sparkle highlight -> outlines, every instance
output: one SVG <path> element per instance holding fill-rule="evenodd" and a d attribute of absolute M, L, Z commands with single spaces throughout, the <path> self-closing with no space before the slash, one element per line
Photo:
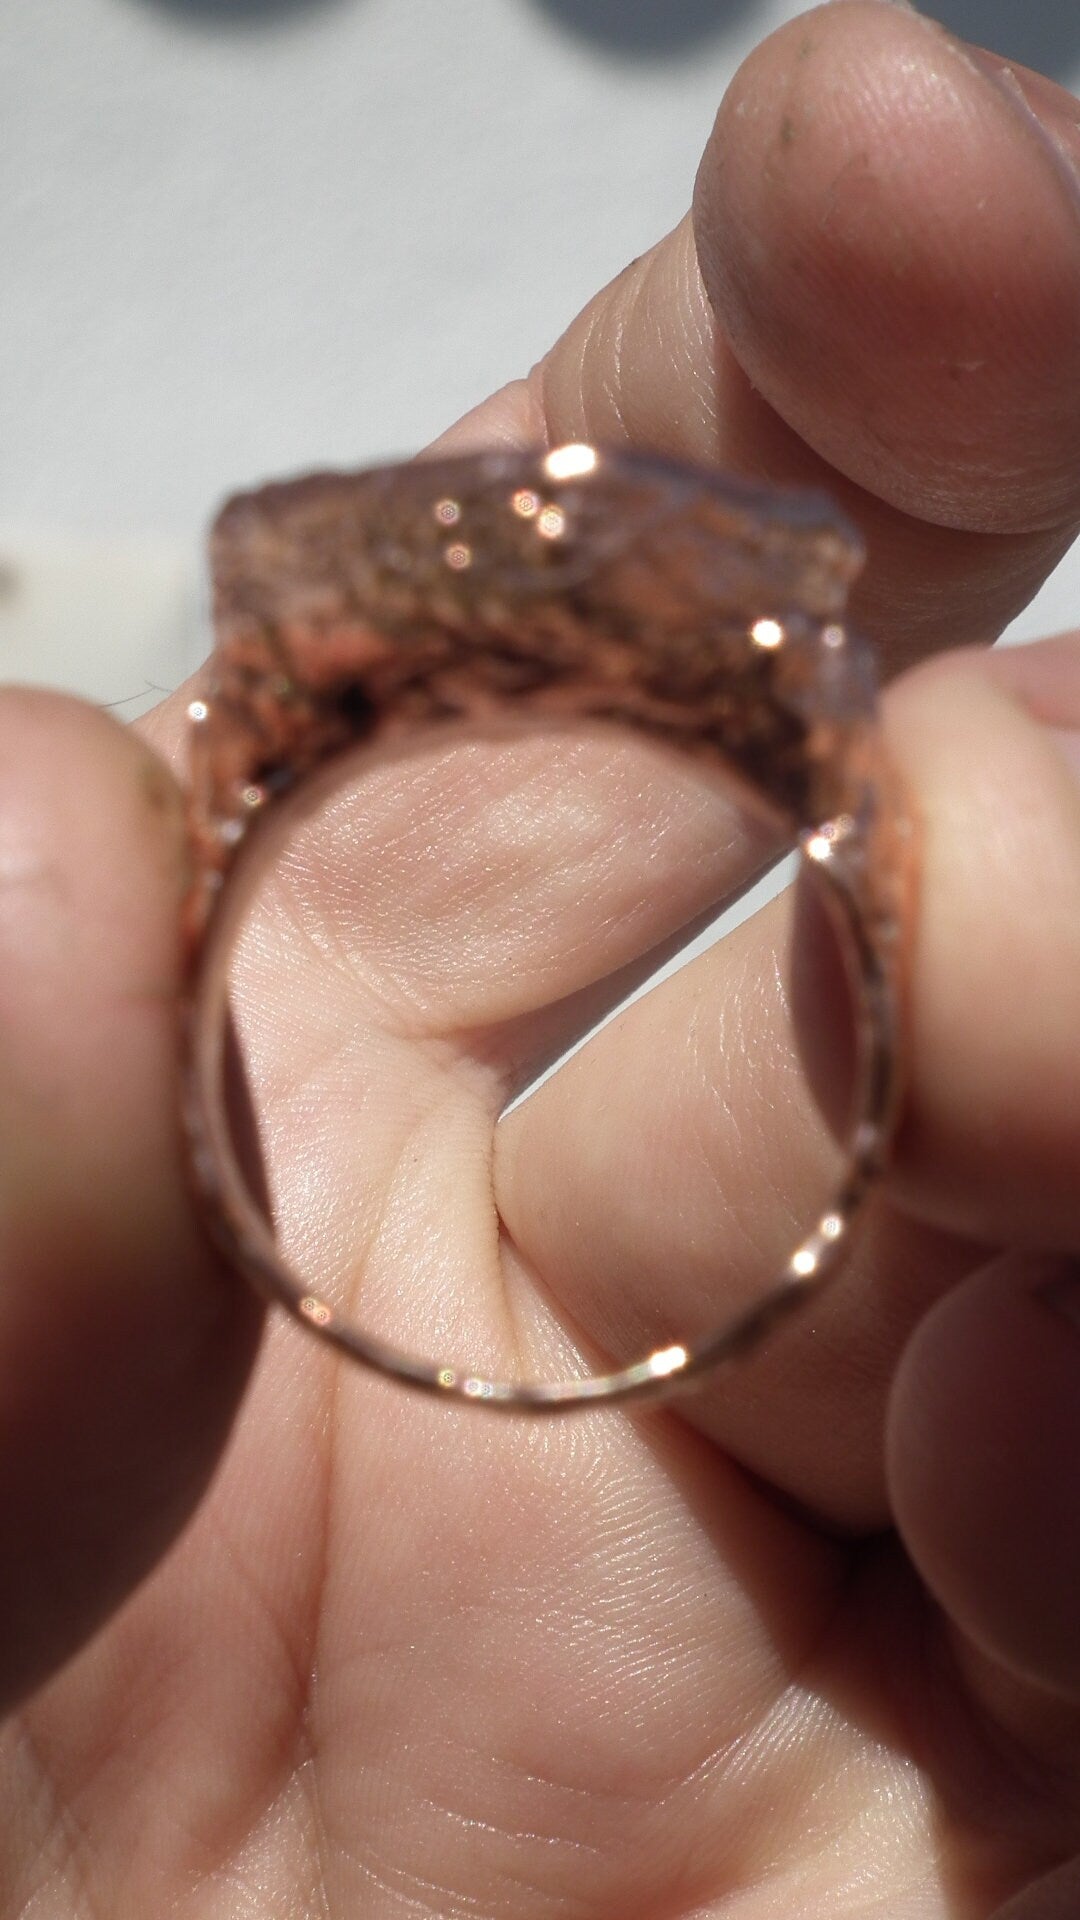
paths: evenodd
<path fill-rule="evenodd" d="M 544 469 L 548 476 L 556 480 L 563 480 L 591 473 L 597 464 L 598 456 L 594 448 L 584 443 L 571 443 L 552 450 L 545 458 Z"/>
<path fill-rule="evenodd" d="M 562 537 L 566 527 L 566 515 L 563 509 L 553 504 L 543 507 L 537 519 L 537 531 L 545 539 L 553 540 Z"/>

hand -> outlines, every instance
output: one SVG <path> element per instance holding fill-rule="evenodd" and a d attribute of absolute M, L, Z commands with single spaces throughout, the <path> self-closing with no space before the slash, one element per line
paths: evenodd
<path fill-rule="evenodd" d="M 4 1132 L 0 1336 L 0 1683 L 13 1711 L 0 1744 L 2 1916 L 304 1916 L 785 1920 L 1072 1920 L 1080 1906 L 1080 1264 L 1080 636 L 1011 654 L 952 653 L 900 677 L 887 696 L 888 736 L 926 820 L 925 890 L 915 969 L 913 1090 L 896 1173 L 841 1284 L 754 1363 L 669 1412 L 514 1424 L 432 1405 L 342 1367 L 276 1317 L 264 1334 L 249 1290 L 215 1264 L 186 1200 L 175 1126 L 175 924 L 183 872 L 178 791 L 146 744 L 79 702 L 15 692 L 0 700 L 0 1106 Z M 786 898 L 635 1005 L 494 1131 L 505 1098 L 639 959 L 708 906 L 733 877 L 729 809 L 691 772 L 642 744 L 574 741 L 461 746 L 348 786 L 276 871 L 245 939 L 238 1011 L 281 1229 L 297 1259 L 396 1304 L 429 1352 L 449 1324 L 547 1367 L 578 1340 L 624 1348 L 656 1311 L 720 1318 L 752 1259 L 762 1272 L 812 1208 L 830 1135 L 796 1081 Z M 1080 516 L 1080 200 L 1076 104 L 1036 77 L 997 77 L 918 15 L 858 0 L 784 27 L 744 67 L 722 107 L 688 221 L 602 293 L 537 369 L 458 425 L 446 442 L 628 440 L 770 478 L 826 485 L 865 530 L 872 558 L 854 613 L 894 669 L 945 647 L 992 639 L 1067 546 Z M 179 765 L 183 692 L 146 729 Z"/>

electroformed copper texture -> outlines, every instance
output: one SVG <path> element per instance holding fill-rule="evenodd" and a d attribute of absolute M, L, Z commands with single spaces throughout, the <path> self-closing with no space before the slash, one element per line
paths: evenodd
<path fill-rule="evenodd" d="M 914 895 L 914 830 L 880 736 L 871 650 L 842 624 L 847 588 L 863 561 L 859 539 L 823 496 L 769 491 L 654 458 L 572 445 L 547 453 L 502 451 L 296 480 L 233 498 L 221 512 L 210 539 L 217 640 L 203 697 L 192 702 L 189 828 L 194 873 L 182 920 L 186 963 L 184 1121 L 192 1182 L 213 1236 L 233 1265 L 316 1334 L 370 1368 L 441 1397 L 497 1408 L 542 1411 L 616 1400 L 654 1399 L 757 1346 L 778 1322 L 807 1302 L 838 1268 L 860 1208 L 884 1168 L 901 1103 L 905 984 Z M 230 1129 L 225 1092 L 229 957 L 238 927 L 227 882 L 254 827 L 297 782 L 361 739 L 391 750 L 438 723 L 501 728 L 512 718 L 603 721 L 642 730 L 684 753 L 725 766 L 816 875 L 847 960 L 857 1011 L 856 1107 L 840 1186 L 765 1294 L 700 1342 L 665 1347 L 611 1373 L 548 1383 L 499 1381 L 403 1353 L 350 1323 L 278 1254 L 271 1222 L 250 1189 Z"/>

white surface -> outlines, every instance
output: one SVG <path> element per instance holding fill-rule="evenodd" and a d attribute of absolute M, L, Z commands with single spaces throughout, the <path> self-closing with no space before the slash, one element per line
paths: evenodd
<path fill-rule="evenodd" d="M 137 712 L 145 688 L 175 684 L 192 665 L 205 640 L 197 620 L 199 536 L 213 503 L 233 485 L 312 465 L 353 464 L 414 450 L 483 394 L 531 364 L 594 289 L 681 217 L 715 107 L 738 60 L 770 29 L 801 9 L 793 0 L 438 0 L 275 0 L 279 17 L 230 19 L 238 0 L 0 0 L 0 676 L 58 682 Z M 1022 9 L 1066 80 L 1080 81 L 1077 0 Z M 1021 625 L 1028 634 L 1080 619 L 1080 555 L 1075 554 Z M 1004 0 L 941 0 L 955 25 L 972 6 L 984 37 Z"/>
<path fill-rule="evenodd" d="M 21 8 L 0 42 L 5 188 L 0 200 L 6 422 L 0 516 L 87 529 L 188 533 L 224 488 L 298 466 L 358 462 L 413 451 L 492 387 L 526 369 L 592 292 L 681 217 L 716 106 L 735 64 L 768 27 L 800 10 L 796 2 L 736 10 L 740 29 L 711 36 L 692 60 L 646 65 L 606 56 L 523 0 L 327 0 L 273 26 L 215 27 L 154 0 L 46 0 Z"/>

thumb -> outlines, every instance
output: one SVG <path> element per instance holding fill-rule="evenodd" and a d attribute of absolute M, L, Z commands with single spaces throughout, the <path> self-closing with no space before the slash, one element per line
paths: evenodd
<path fill-rule="evenodd" d="M 68 698 L 10 689 L 0 695 L 0 1450 L 0 1526 L 6 1568 L 0 1587 L 0 1708 L 7 1707 L 78 1647 L 159 1556 L 197 1501 L 223 1445 L 254 1354 L 261 1315 L 248 1291 L 226 1278 L 198 1230 L 185 1193 L 176 1120 L 177 910 L 184 872 L 181 801 L 170 776 L 145 745 L 98 711 Z"/>

